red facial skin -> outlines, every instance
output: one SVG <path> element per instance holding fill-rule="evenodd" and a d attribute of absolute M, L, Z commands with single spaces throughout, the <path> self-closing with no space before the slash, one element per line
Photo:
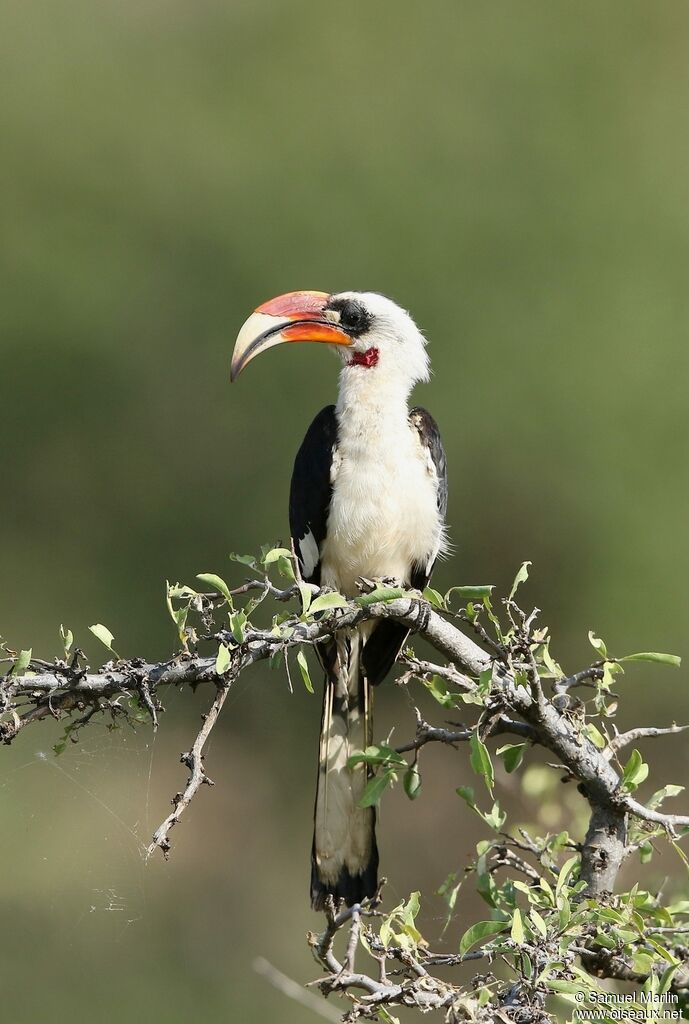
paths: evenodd
<path fill-rule="evenodd" d="M 371 368 L 377 366 L 379 359 L 379 349 L 372 347 L 364 352 L 355 352 L 349 361 L 349 365 L 355 365 L 362 366 L 366 368 Z"/>

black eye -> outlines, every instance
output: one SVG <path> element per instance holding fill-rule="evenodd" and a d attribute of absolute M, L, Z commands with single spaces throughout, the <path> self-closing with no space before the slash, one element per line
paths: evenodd
<path fill-rule="evenodd" d="M 349 299 L 334 302 L 331 307 L 340 313 L 340 325 L 351 334 L 355 335 L 362 334 L 370 328 L 372 319 L 370 314 L 361 303 L 353 299 Z"/>

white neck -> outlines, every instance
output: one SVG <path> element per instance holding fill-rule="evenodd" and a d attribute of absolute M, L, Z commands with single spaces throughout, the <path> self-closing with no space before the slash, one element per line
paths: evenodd
<path fill-rule="evenodd" d="M 406 423 L 408 415 L 408 400 L 412 385 L 411 381 L 406 380 L 399 375 L 386 373 L 379 363 L 377 367 L 345 366 L 340 373 L 338 398 L 336 408 L 336 413 L 339 421 L 355 421 L 360 424 L 367 423 L 374 435 L 393 423 L 397 426 L 402 420 Z"/>

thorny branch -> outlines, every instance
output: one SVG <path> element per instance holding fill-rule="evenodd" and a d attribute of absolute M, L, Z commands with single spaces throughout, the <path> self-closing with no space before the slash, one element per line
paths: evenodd
<path fill-rule="evenodd" d="M 473 618 L 469 625 L 490 650 L 489 654 L 455 624 L 467 616 L 442 614 L 417 595 L 376 598 L 375 592 L 312 616 L 304 613 L 281 617 L 268 631 L 245 621 L 239 632 L 213 626 L 213 610 L 228 598 L 223 593 L 199 595 L 197 608 L 206 631 L 202 636 L 179 630 L 185 647 L 169 661 L 152 664 L 137 658 L 112 660 L 99 670 L 90 671 L 80 651 L 51 663 L 33 658 L 16 673 L 17 658 L 9 651 L 7 675 L 0 677 L 0 741 L 10 744 L 29 723 L 73 714 L 68 730 L 84 727 L 98 713 L 127 717 L 130 701 L 145 709 L 156 727 L 162 689 L 212 683 L 217 692 L 189 752 L 180 758 L 190 772 L 185 788 L 173 798 L 173 810 L 155 832 L 148 852 L 170 850 L 169 833 L 203 784 L 212 785 L 203 763 L 203 749 L 234 683 L 252 664 L 307 646 L 316 646 L 334 634 L 372 619 L 391 619 L 424 638 L 446 662 L 437 664 L 405 651 L 400 658 L 408 678 L 417 677 L 428 685 L 439 678 L 471 702 L 483 704 L 477 729 L 482 740 L 508 732 L 553 754 L 568 776 L 576 780 L 591 809 L 588 832 L 581 846 L 581 877 L 589 894 L 603 897 L 614 890 L 617 874 L 630 849 L 638 849 L 641 842 L 629 843 L 629 818 L 638 820 L 637 829 L 664 829 L 672 838 L 689 825 L 689 815 L 667 814 L 636 800 L 615 766 L 618 752 L 638 739 L 681 733 L 687 726 L 631 729 L 595 744 L 587 734 L 568 693 L 578 686 L 597 686 L 605 677 L 604 659 L 572 675 L 552 677 L 553 697 L 548 697 L 533 653 L 539 642 L 533 627 L 535 612 L 527 618 L 510 599 L 506 604 L 513 627 L 511 642 L 489 640 L 486 629 Z M 310 939 L 315 956 L 327 974 L 318 983 L 323 993 L 358 991 L 346 1020 L 375 1016 L 378 1007 L 392 1005 L 446 1009 L 452 1021 L 462 990 L 429 974 L 429 969 L 486 958 L 482 950 L 451 956 L 382 945 L 366 921 L 377 914 L 377 902 L 341 911 L 329 906 L 325 932 Z M 509 866 L 534 885 L 543 866 L 539 849 L 525 834 L 523 842 L 508 839 L 494 851 L 491 872 Z M 398 756 L 409 752 L 417 759 L 420 749 L 432 741 L 452 746 L 471 739 L 477 727 L 451 722 L 451 729 L 429 725 L 418 710 L 415 737 L 395 748 Z M 617 978 L 638 977 L 625 959 L 584 945 L 580 952 L 590 972 Z M 486 1019 L 545 1021 L 539 996 L 525 1014 L 517 1011 L 520 997 L 514 987 L 504 991 Z M 249 581 L 229 593 L 231 598 L 256 592 L 255 605 L 268 596 L 283 603 L 305 593 L 302 581 L 281 590 L 266 577 Z M 379 967 L 378 980 L 354 969 L 360 934 Z M 334 953 L 335 938 L 345 926 L 351 928 L 343 959 Z M 226 662 L 197 652 L 201 641 L 227 652 Z M 681 973 L 673 984 L 675 991 L 687 985 Z M 325 592 L 309 587 L 311 599 Z M 526 855 L 536 856 L 537 866 L 530 865 Z"/>

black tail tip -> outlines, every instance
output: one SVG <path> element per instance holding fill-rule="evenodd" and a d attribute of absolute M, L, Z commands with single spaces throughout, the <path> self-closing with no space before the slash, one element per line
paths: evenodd
<path fill-rule="evenodd" d="M 365 899 L 374 897 L 378 888 L 378 858 L 377 850 L 362 873 L 351 874 L 347 868 L 343 867 L 335 884 L 324 882 L 319 876 L 316 863 L 312 860 L 311 889 L 311 904 L 314 911 L 323 911 L 328 897 L 333 896 L 336 906 L 340 900 L 350 907 L 361 902 Z"/>

